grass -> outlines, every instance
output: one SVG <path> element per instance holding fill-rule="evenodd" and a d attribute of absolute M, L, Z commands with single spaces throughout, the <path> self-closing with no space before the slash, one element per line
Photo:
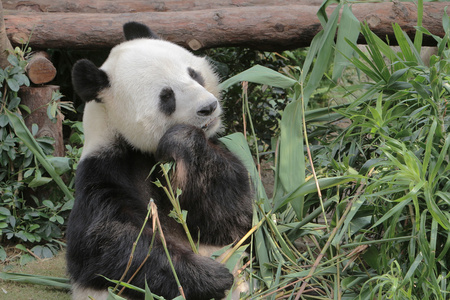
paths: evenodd
<path fill-rule="evenodd" d="M 70 293 L 65 289 L 33 284 L 28 284 L 11 281 L 0 280 L 0 299 L 5 300 L 70 300 Z M 54 257 L 50 259 L 35 260 L 23 266 L 17 263 L 13 263 L 2 267 L 2 271 L 47 276 L 62 277 L 66 278 L 65 251 L 59 253 Z"/>

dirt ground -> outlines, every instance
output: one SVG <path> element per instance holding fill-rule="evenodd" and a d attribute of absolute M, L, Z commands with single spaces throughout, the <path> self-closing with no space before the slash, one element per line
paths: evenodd
<path fill-rule="evenodd" d="M 265 160 L 261 161 L 261 180 L 265 189 L 267 195 L 269 199 L 272 197 L 274 189 L 274 179 L 273 164 L 272 162 L 264 161 Z"/>

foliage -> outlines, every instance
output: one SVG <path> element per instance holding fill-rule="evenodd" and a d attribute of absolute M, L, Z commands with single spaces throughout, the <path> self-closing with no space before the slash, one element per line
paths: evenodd
<path fill-rule="evenodd" d="M 449 18 L 445 14 L 443 22 L 446 35 L 443 39 L 434 37 L 438 43 L 438 53 L 430 59 L 429 67 L 420 58 L 421 36 L 412 41 L 397 25 L 393 26 L 400 49 L 397 53 L 368 29 L 368 25 L 357 26 L 350 10 L 345 4 L 339 4 L 328 20 L 323 13 L 326 2 L 318 13 L 323 21 L 324 29 L 314 40 L 303 65 L 294 76 L 297 80 L 261 67 L 254 67 L 223 83 L 224 88 L 241 80 L 282 87 L 291 86 L 292 102 L 288 104 L 282 114 L 280 135 L 273 145 L 275 153 L 275 194 L 270 200 L 265 194 L 251 156 L 245 154 L 245 140 L 234 138 L 224 142 L 246 162 L 257 187 L 258 202 L 254 223 L 265 222 L 254 235 L 255 255 L 257 260 L 248 271 L 255 279 L 254 291 L 250 298 L 273 299 L 277 298 L 298 299 L 313 295 L 322 299 L 448 299 L 449 284 L 450 214 L 449 174 L 450 119 L 447 114 L 449 91 Z M 332 79 L 336 82 L 343 69 L 335 70 L 345 59 L 370 79 L 358 85 L 345 87 L 349 104 L 332 107 L 326 110 L 311 110 L 310 97 L 319 85 L 319 81 L 331 62 L 329 56 L 334 64 Z M 362 51 L 354 44 L 360 28 L 367 42 L 367 52 Z M 337 24 L 337 13 L 342 8 L 342 17 L 337 29 L 337 43 L 333 42 Z M 340 127 L 335 125 L 342 117 L 351 121 L 348 127 Z M 418 25 L 417 36 L 431 33 Z M 316 63 L 309 72 L 311 64 L 316 58 Z M 308 138 L 312 138 L 316 141 L 311 145 Z M 246 117 L 254 117 L 248 112 Z"/>
<path fill-rule="evenodd" d="M 369 246 L 368 251 L 372 257 L 369 264 L 379 276 L 377 280 L 371 279 L 363 288 L 373 296 L 375 290 L 399 295 L 397 299 L 411 295 L 415 298 L 447 299 L 449 266 L 450 219 L 449 208 L 450 191 L 448 185 L 450 172 L 449 157 L 450 137 L 447 132 L 450 120 L 447 114 L 449 93 L 448 84 L 450 67 L 447 44 L 449 29 L 444 16 L 444 28 L 447 34 L 443 39 L 437 38 L 439 53 L 431 57 L 429 67 L 424 64 L 413 42 L 398 26 L 394 24 L 394 31 L 401 50 L 397 54 L 374 35 L 365 24 L 361 30 L 369 42 L 368 47 L 370 57 L 359 51 L 360 58 L 353 58 L 352 62 L 373 81 L 366 86 L 366 93 L 341 113 L 352 120 L 352 125 L 344 131 L 340 146 L 350 148 L 352 144 L 360 144 L 351 154 L 354 158 L 352 163 L 355 168 L 361 159 L 367 161 L 359 168 L 362 175 L 370 174 L 361 209 L 371 221 L 367 227 L 369 231 L 356 236 L 358 241 L 398 239 L 394 244 L 389 242 Z M 395 271 L 400 284 L 387 288 L 379 282 L 387 280 L 386 276 Z M 427 31 L 419 27 L 419 33 Z M 387 64 L 381 55 L 387 56 Z"/>
<path fill-rule="evenodd" d="M 35 137 L 39 129 L 37 125 L 33 124 L 30 132 L 25 125 L 23 116 L 32 113 L 29 108 L 22 104 L 18 94 L 21 85 L 29 86 L 30 82 L 25 74 L 25 68 L 28 62 L 25 58 L 30 49 L 25 52 L 17 47 L 14 52 L 9 55 L 8 60 L 11 65 L 0 71 L 0 82 L 2 103 L 0 118 L 0 143 L 1 147 L 0 170 L 0 237 L 3 245 L 13 245 L 24 253 L 21 257 L 21 263 L 25 263 L 31 260 L 32 256 L 28 254 L 28 247 L 32 247 L 30 251 L 36 256 L 44 258 L 51 257 L 58 250 L 62 232 L 62 227 L 72 203 L 72 185 L 68 188 L 60 176 L 73 170 L 74 162 L 70 157 L 53 157 L 53 140 L 46 137 Z M 61 94 L 54 93 L 46 111 L 52 120 L 56 120 L 56 115 L 60 113 L 60 107 L 70 108 L 70 104 L 59 101 Z M 0 260 L 6 260 L 6 250 L 0 245 Z"/>
<path fill-rule="evenodd" d="M 238 85 L 234 85 L 223 91 L 222 96 L 222 103 L 224 107 L 224 113 L 223 118 L 226 125 L 226 133 L 241 132 L 246 132 L 248 128 L 241 122 L 242 118 L 243 106 L 247 105 L 253 116 L 254 127 L 257 137 L 257 141 L 260 151 L 265 151 L 269 147 L 272 137 L 279 133 L 279 122 L 281 117 L 280 112 L 282 112 L 287 104 L 292 100 L 284 89 L 275 87 L 270 89 L 267 85 L 248 85 L 248 102 L 240 101 L 242 94 L 242 88 Z M 255 65 L 262 65 L 276 71 L 281 71 L 288 68 L 292 65 L 298 65 L 302 63 L 306 55 L 306 51 L 302 49 L 280 53 L 270 52 L 263 52 L 251 49 L 243 48 L 219 48 L 207 50 L 206 53 L 211 61 L 216 67 L 219 76 L 223 79 L 231 77 L 240 73 Z"/>

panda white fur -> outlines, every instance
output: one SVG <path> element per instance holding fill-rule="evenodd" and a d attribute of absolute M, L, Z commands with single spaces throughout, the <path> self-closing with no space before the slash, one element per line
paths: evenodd
<path fill-rule="evenodd" d="M 109 282 L 101 276 L 118 280 L 125 270 L 133 245 L 143 224 L 149 200 L 153 198 L 157 206 L 162 227 L 173 263 L 187 299 L 222 299 L 233 284 L 233 276 L 223 265 L 207 257 L 196 254 L 191 250 L 181 225 L 168 215 L 172 207 L 163 190 L 153 183 L 158 179 L 165 182 L 159 171 L 150 172 L 158 161 L 176 161 L 176 169 L 172 185 L 182 190 L 180 201 L 182 209 L 188 211 L 187 222 L 192 237 L 200 236 L 200 244 L 215 247 L 230 244 L 241 239 L 250 228 L 252 211 L 251 190 L 246 169 L 236 157 L 218 143 L 215 135 L 221 126 L 218 80 L 207 60 L 196 56 L 175 44 L 161 40 L 145 25 L 131 22 L 124 25 L 125 42 L 114 47 L 105 63 L 99 69 L 89 60 L 78 60 L 73 69 L 73 82 L 75 90 L 86 103 L 84 115 L 85 145 L 76 175 L 76 200 L 67 226 L 67 263 L 72 282 L 74 299 L 106 299 Z M 144 289 L 145 280 L 152 292 L 170 299 L 180 294 L 160 240 L 156 235 L 155 244 L 146 263 L 130 283 Z M 152 237 L 151 219 L 146 226 L 136 248 L 130 270 L 125 281 L 134 273 L 147 254 Z M 129 299 L 144 299 L 142 294 L 127 289 L 123 295 Z"/>

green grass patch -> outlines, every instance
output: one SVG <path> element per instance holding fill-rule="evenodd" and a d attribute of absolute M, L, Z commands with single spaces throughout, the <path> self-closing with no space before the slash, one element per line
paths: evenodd
<path fill-rule="evenodd" d="M 43 300 L 70 300 L 70 295 L 69 290 L 62 288 L 57 288 L 49 286 L 29 283 L 23 283 L 10 280 L 4 280 L 0 279 L 0 299 L 9 300 Z M 63 278 L 67 278 L 65 258 L 65 252 L 61 252 L 52 258 L 33 261 L 23 266 L 21 266 L 18 262 L 2 266 L 2 272 L 15 273 L 32 274 L 35 279 L 45 276 Z"/>

